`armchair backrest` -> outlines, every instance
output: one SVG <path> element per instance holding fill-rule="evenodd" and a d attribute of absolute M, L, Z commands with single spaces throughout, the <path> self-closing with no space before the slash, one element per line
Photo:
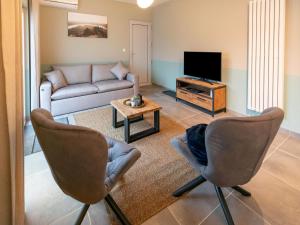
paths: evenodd
<path fill-rule="evenodd" d="M 31 120 L 36 134 L 52 173 L 55 180 L 64 193 L 84 203 L 92 204 L 98 202 L 106 196 L 105 180 L 106 176 L 106 169 L 108 154 L 108 146 L 104 137 L 99 133 L 93 130 L 86 128 L 77 126 L 67 125 L 55 122 L 50 112 L 42 109 L 36 109 L 31 114 Z"/>
<path fill-rule="evenodd" d="M 277 133 L 284 117 L 284 112 L 278 108 L 271 108 L 264 111 L 261 115 L 252 117 L 234 117 L 220 119 L 213 122 L 207 127 L 205 140 L 208 157 L 208 164 L 204 171 L 204 176 L 214 184 L 221 187 L 227 187 L 245 184 L 257 173 L 269 148 Z"/>

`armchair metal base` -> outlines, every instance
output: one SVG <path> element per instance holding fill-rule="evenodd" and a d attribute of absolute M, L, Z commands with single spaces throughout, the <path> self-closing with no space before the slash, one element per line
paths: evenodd
<path fill-rule="evenodd" d="M 236 186 L 232 187 L 232 188 L 241 194 L 246 197 L 250 197 L 251 195 L 251 193 L 242 188 L 238 186 Z"/>
<path fill-rule="evenodd" d="M 82 222 L 90 206 L 89 204 L 85 204 L 82 209 L 75 223 L 75 225 L 81 225 Z"/>
<path fill-rule="evenodd" d="M 111 196 L 111 195 L 108 194 L 105 198 L 105 199 L 109 206 L 113 211 L 114 212 L 121 223 L 123 225 L 131 225 L 131 224 L 121 210 L 118 206 L 117 204 Z M 75 223 L 75 225 L 81 225 L 82 222 L 90 206 L 89 204 L 85 204 L 80 213 Z"/>
<path fill-rule="evenodd" d="M 118 206 L 117 204 L 112 197 L 108 194 L 105 198 L 106 201 L 110 207 L 116 215 L 117 217 L 120 221 L 122 225 L 131 225 L 131 224 L 121 210 Z"/>
<path fill-rule="evenodd" d="M 173 194 L 174 197 L 179 197 L 195 188 L 207 180 L 202 176 L 200 176 L 191 181 L 186 184 L 180 188 L 176 190 Z"/>
<path fill-rule="evenodd" d="M 233 220 L 229 209 L 225 198 L 223 193 L 221 187 L 214 185 L 215 189 L 216 192 L 222 208 L 228 225 L 234 225 L 234 221 Z M 179 197 L 195 188 L 207 180 L 202 176 L 200 176 L 196 178 L 183 186 L 175 191 L 173 194 L 174 197 Z M 231 187 L 240 193 L 244 196 L 249 197 L 251 196 L 251 193 L 242 188 L 238 186 Z"/>
<path fill-rule="evenodd" d="M 215 185 L 215 189 L 219 200 L 224 214 L 228 225 L 234 225 L 234 222 L 229 209 L 225 198 L 221 188 L 216 186 Z"/>

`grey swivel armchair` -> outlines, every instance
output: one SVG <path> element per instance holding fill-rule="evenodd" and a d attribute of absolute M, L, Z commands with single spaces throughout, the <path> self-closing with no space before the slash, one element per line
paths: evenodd
<path fill-rule="evenodd" d="M 245 196 L 251 197 L 250 193 L 238 186 L 245 184 L 250 181 L 253 176 L 257 173 L 261 166 L 266 153 L 278 131 L 284 117 L 284 112 L 278 108 L 271 108 L 264 111 L 260 116 L 250 117 L 235 117 L 219 119 L 209 124 L 206 131 L 205 143 L 207 151 L 208 162 L 207 166 L 200 165 L 189 149 L 187 143 L 186 135 L 181 136 L 173 139 L 172 144 L 178 152 L 182 154 L 201 175 L 173 193 L 173 196 L 178 197 L 191 190 L 206 181 L 211 182 L 214 186 L 225 216 L 226 220 L 229 225 L 233 225 L 234 223 L 222 191 L 221 187 L 231 187 Z"/>
<path fill-rule="evenodd" d="M 31 114 L 31 120 L 38 139 L 55 180 L 64 193 L 85 204 L 84 205 L 76 222 L 76 225 L 81 224 L 87 212 L 90 205 L 105 199 L 108 204 L 112 209 L 122 224 L 129 225 L 130 223 L 115 202 L 109 193 L 117 182 L 131 167 L 141 155 L 139 151 L 128 145 L 110 138 L 106 138 L 98 132 L 84 127 L 61 124 L 54 121 L 52 115 L 48 111 L 41 109 L 36 109 Z"/>

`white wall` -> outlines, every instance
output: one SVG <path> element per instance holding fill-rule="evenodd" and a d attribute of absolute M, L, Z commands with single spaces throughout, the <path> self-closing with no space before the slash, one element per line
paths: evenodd
<path fill-rule="evenodd" d="M 224 68 L 245 69 L 247 64 L 247 26 L 248 0 L 173 0 L 158 7 L 153 10 L 153 59 L 157 60 L 173 61 L 177 62 L 183 60 L 183 52 L 188 50 L 199 51 L 223 51 Z"/>
<path fill-rule="evenodd" d="M 285 59 L 286 63 L 285 68 L 286 74 L 300 76 L 300 1 L 298 0 L 286 0 L 286 57 Z"/>
<path fill-rule="evenodd" d="M 113 0 L 82 0 L 80 3 L 78 12 L 83 13 L 100 15 L 104 16 L 108 16 L 108 39 L 90 38 L 69 38 L 67 32 L 67 10 L 42 6 L 40 11 L 41 41 L 41 64 L 66 63 L 74 63 L 116 61 L 120 60 L 125 61 L 129 61 L 129 21 L 132 20 L 151 21 L 151 10 L 143 10 L 132 4 L 121 3 Z M 125 53 L 121 50 L 124 48 L 127 50 Z"/>

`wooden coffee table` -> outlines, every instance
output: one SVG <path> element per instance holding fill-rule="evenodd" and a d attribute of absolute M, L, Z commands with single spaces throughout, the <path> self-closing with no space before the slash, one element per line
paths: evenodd
<path fill-rule="evenodd" d="M 112 113 L 113 127 L 116 128 L 123 126 L 125 126 L 124 133 L 125 142 L 130 143 L 145 137 L 160 132 L 160 112 L 161 106 L 149 99 L 143 97 L 144 103 L 145 101 L 145 106 L 141 108 L 132 108 L 122 103 L 127 99 L 123 99 L 115 100 L 111 101 L 112 109 Z M 154 112 L 154 127 L 151 128 L 132 135 L 130 133 L 130 124 L 136 122 L 140 121 L 144 119 L 144 113 Z M 125 119 L 121 121 L 118 121 L 117 116 L 118 111 Z"/>

